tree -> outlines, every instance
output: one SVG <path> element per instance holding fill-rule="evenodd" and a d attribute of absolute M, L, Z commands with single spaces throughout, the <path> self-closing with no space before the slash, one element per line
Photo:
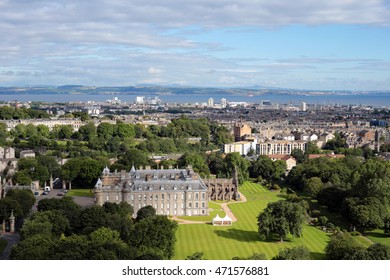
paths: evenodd
<path fill-rule="evenodd" d="M 33 221 L 34 222 L 39 222 L 43 223 L 47 222 L 51 224 L 51 233 L 53 237 L 57 237 L 58 238 L 63 234 L 69 234 L 70 232 L 70 223 L 64 212 L 60 210 L 50 210 L 48 211 L 38 212 L 33 215 L 29 220 Z"/>
<path fill-rule="evenodd" d="M 91 158 L 85 157 L 87 158 L 74 158 L 69 160 L 63 165 L 61 173 L 63 179 L 72 181 L 72 185 L 82 188 L 90 188 L 95 184 L 96 180 L 100 175 L 104 167 L 104 163 L 100 161 Z"/>
<path fill-rule="evenodd" d="M 195 252 L 194 254 L 187 256 L 185 260 L 207 260 L 203 257 L 204 255 L 204 253 L 202 252 Z"/>
<path fill-rule="evenodd" d="M 238 174 L 238 179 L 240 184 L 249 179 L 249 170 L 248 172 L 249 166 L 249 161 L 242 157 L 239 153 L 235 152 L 234 153 L 230 153 L 226 155 L 225 160 L 226 171 L 225 172 L 226 177 L 230 177 L 233 172 L 234 169 L 237 168 Z"/>
<path fill-rule="evenodd" d="M 6 197 L 7 197 L 16 201 L 17 201 L 21 209 L 23 217 L 28 215 L 36 200 L 34 195 L 31 190 L 23 189 L 12 189 L 7 192 Z"/>
<path fill-rule="evenodd" d="M 370 257 L 370 259 L 375 260 L 389 260 L 390 258 L 390 247 L 380 243 L 376 243 L 371 245 L 367 248 L 367 252 Z"/>
<path fill-rule="evenodd" d="M 112 138 L 114 131 L 114 127 L 112 124 L 108 123 L 100 123 L 97 128 L 97 134 L 98 138 L 102 139 L 105 141 L 110 140 L 108 139 Z"/>
<path fill-rule="evenodd" d="M 310 178 L 305 180 L 304 189 L 305 192 L 312 197 L 316 197 L 319 192 L 323 189 L 323 185 L 322 180 L 318 177 L 312 177 Z"/>
<path fill-rule="evenodd" d="M 140 221 L 135 224 L 133 233 L 131 237 L 131 243 L 129 243 L 139 249 L 146 248 L 152 249 L 154 251 L 161 252 L 162 256 L 167 259 L 171 259 L 174 254 L 174 248 L 176 240 L 175 234 L 177 227 L 177 222 L 169 220 L 166 216 L 157 215 Z"/>
<path fill-rule="evenodd" d="M 49 259 L 51 255 L 50 252 L 54 245 L 54 241 L 46 236 L 42 234 L 36 234 L 32 236 L 21 241 L 12 247 L 10 257 L 10 259 L 15 260 L 44 260 Z"/>
<path fill-rule="evenodd" d="M 156 215 L 156 211 L 152 206 L 148 205 L 146 206 L 141 208 L 137 211 L 137 215 L 136 220 L 139 221 L 146 218 L 152 217 Z"/>
<path fill-rule="evenodd" d="M 258 218 L 258 230 L 259 234 L 262 239 L 269 238 L 276 236 L 280 239 L 281 242 L 286 238 L 289 233 L 296 237 L 300 237 L 302 234 L 302 225 L 304 221 L 305 210 L 299 203 L 295 203 L 281 200 L 273 203 L 269 203 L 267 207 L 263 212 L 259 214 Z"/>
<path fill-rule="evenodd" d="M 78 131 L 80 133 L 82 140 L 86 141 L 90 141 L 91 139 L 97 135 L 96 128 L 93 122 L 90 122 L 86 124 L 85 125 L 80 127 Z"/>
<path fill-rule="evenodd" d="M 358 259 L 359 257 L 359 253 L 363 248 L 357 242 L 349 233 L 345 232 L 339 232 L 331 237 L 331 239 L 325 249 L 325 253 L 330 260 L 334 260 L 353 259 L 353 258 Z"/>
<path fill-rule="evenodd" d="M 324 188 L 318 193 L 316 197 L 320 205 L 327 206 L 329 210 L 334 212 L 340 210 L 342 205 L 345 198 L 348 194 L 348 191 L 340 188 L 338 187 L 327 187 L 325 188 Z"/>
<path fill-rule="evenodd" d="M 236 256 L 231 259 L 233 260 L 265 260 L 267 259 L 264 253 L 254 253 L 254 254 L 247 257 L 240 257 Z"/>
<path fill-rule="evenodd" d="M 296 148 L 291 151 L 291 156 L 295 158 L 297 161 L 297 163 L 303 163 L 305 160 L 306 159 L 305 154 L 302 150 Z"/>
<path fill-rule="evenodd" d="M 260 176 L 263 178 L 268 180 L 279 179 L 283 176 L 287 168 L 286 164 L 285 162 L 280 160 L 274 161 L 272 161 L 269 157 L 265 156 L 259 156 L 255 162 L 254 162 L 249 170 L 252 178 L 256 178 Z"/>
<path fill-rule="evenodd" d="M 113 132 L 114 136 L 117 136 L 121 138 L 121 139 L 130 138 L 134 138 L 136 134 L 134 126 L 130 124 L 127 124 L 119 122 L 114 126 L 114 130 Z"/>
<path fill-rule="evenodd" d="M 303 246 L 299 246 L 295 247 L 289 248 L 284 248 L 279 251 L 278 255 L 277 255 L 272 259 L 275 260 L 310 260 L 310 251 L 307 247 Z"/>
<path fill-rule="evenodd" d="M 308 143 L 307 141 L 307 146 L 305 154 L 307 155 L 312 154 L 321 154 L 321 150 L 320 150 L 315 142 L 313 142 L 309 141 Z"/>
<path fill-rule="evenodd" d="M 361 199 L 357 197 L 350 197 L 345 199 L 344 203 L 346 215 L 350 218 L 353 223 L 363 230 L 371 229 L 380 228 L 384 226 L 384 220 L 388 212 L 386 205 L 382 204 L 378 198 L 373 197 L 369 197 Z"/>
<path fill-rule="evenodd" d="M 187 152 L 179 158 L 178 162 L 179 166 L 184 167 L 191 165 L 195 172 L 196 172 L 202 177 L 207 177 L 210 173 L 208 166 L 205 159 L 201 154 L 194 152 Z"/>

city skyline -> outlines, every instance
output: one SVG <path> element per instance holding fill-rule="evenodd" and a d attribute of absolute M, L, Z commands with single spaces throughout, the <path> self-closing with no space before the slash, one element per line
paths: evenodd
<path fill-rule="evenodd" d="M 269 87 L 332 90 L 390 90 L 390 20 L 390 5 L 388 0 L 356 1 L 329 1 L 322 3 L 311 1 L 239 1 L 188 1 L 184 4 L 178 1 L 105 1 L 83 2 L 71 0 L 39 1 L 14 1 L 0 0 L 0 29 L 3 35 L 0 45 L 0 86 L 49 85 L 78 84 L 99 86 L 148 84 L 227 87 L 259 85 Z"/>

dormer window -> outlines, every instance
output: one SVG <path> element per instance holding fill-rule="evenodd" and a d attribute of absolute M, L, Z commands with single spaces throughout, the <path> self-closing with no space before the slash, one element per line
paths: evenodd
<path fill-rule="evenodd" d="M 164 185 L 160 186 L 160 190 L 164 190 L 164 186 L 162 186 Z"/>
<path fill-rule="evenodd" d="M 192 190 L 192 186 L 190 184 L 187 189 L 190 190 Z"/>
<path fill-rule="evenodd" d="M 175 184 L 173 187 L 173 190 L 177 190 L 177 186 Z"/>

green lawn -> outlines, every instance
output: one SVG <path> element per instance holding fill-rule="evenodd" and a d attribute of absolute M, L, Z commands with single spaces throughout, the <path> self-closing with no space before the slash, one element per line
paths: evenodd
<path fill-rule="evenodd" d="M 94 195 L 93 190 L 89 189 L 72 189 L 67 192 L 66 196 L 79 196 L 94 197 Z"/>
<path fill-rule="evenodd" d="M 255 183 L 247 182 L 240 187 L 240 191 L 245 195 L 248 201 L 245 203 L 236 203 L 229 206 L 239 220 L 230 227 L 218 227 L 207 224 L 187 224 L 179 225 L 177 232 L 177 239 L 174 259 L 184 259 L 188 256 L 198 251 L 202 251 L 206 259 L 227 260 L 235 256 L 246 257 L 255 253 L 264 253 L 269 259 L 276 255 L 281 248 L 302 245 L 306 246 L 311 250 L 313 259 L 321 259 L 325 258 L 323 251 L 329 239 L 328 235 L 322 231 L 314 227 L 307 225 L 303 226 L 303 238 L 291 238 L 283 242 L 266 242 L 259 240 L 257 229 L 257 222 L 256 217 L 269 203 L 283 198 L 283 194 L 271 192 L 263 187 Z"/>
<path fill-rule="evenodd" d="M 365 233 L 365 234 L 367 238 L 375 243 L 380 243 L 385 245 L 390 246 L 390 237 L 387 233 L 386 235 L 383 230 L 377 229 L 376 230 L 370 231 Z"/>

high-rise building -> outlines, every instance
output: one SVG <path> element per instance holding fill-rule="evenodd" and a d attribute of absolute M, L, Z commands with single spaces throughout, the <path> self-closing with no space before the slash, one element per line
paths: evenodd
<path fill-rule="evenodd" d="M 214 99 L 213 98 L 209 98 L 208 101 L 208 107 L 214 107 Z"/>
<path fill-rule="evenodd" d="M 227 100 L 224 98 L 222 98 L 221 101 L 221 106 L 222 108 L 226 108 L 227 106 Z"/>
<path fill-rule="evenodd" d="M 301 102 L 300 106 L 300 110 L 304 112 L 307 111 L 307 106 L 306 102 Z"/>
<path fill-rule="evenodd" d="M 136 96 L 135 103 L 138 104 L 144 104 L 145 100 L 144 102 L 144 96 Z"/>

